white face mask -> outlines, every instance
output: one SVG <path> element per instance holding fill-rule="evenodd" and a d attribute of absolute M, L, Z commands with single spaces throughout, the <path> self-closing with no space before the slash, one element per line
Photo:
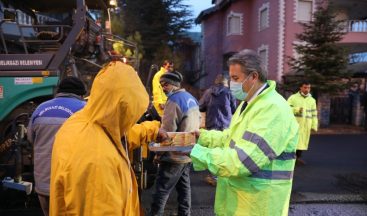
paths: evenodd
<path fill-rule="evenodd" d="M 254 85 L 254 83 L 248 92 L 243 91 L 243 90 L 242 86 L 244 82 L 245 82 L 249 79 L 251 74 L 249 74 L 247 78 L 242 82 L 240 82 L 230 81 L 230 89 L 232 93 L 235 97 L 237 99 L 243 101 L 248 95 L 248 94 L 252 89 Z"/>
<path fill-rule="evenodd" d="M 302 96 L 307 97 L 311 95 L 310 93 L 306 94 L 305 94 L 302 92 L 300 92 Z"/>
<path fill-rule="evenodd" d="M 247 93 L 243 91 L 242 87 L 243 83 L 244 82 L 238 82 L 230 81 L 230 90 L 235 98 L 242 101 L 247 97 Z"/>
<path fill-rule="evenodd" d="M 170 97 L 173 93 L 173 89 L 170 90 L 172 91 L 170 91 L 166 93 L 165 93 L 167 97 Z"/>

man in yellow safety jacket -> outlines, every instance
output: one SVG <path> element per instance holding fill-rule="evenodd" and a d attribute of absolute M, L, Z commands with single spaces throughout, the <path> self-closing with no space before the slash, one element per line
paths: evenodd
<path fill-rule="evenodd" d="M 159 71 L 154 75 L 152 82 L 153 103 L 153 105 L 160 117 L 164 116 L 163 115 L 163 111 L 165 104 L 167 100 L 167 96 L 166 96 L 160 83 L 160 77 L 165 73 L 171 71 L 173 67 L 173 63 L 172 62 L 168 60 L 164 60 L 163 64 Z"/>
<path fill-rule="evenodd" d="M 299 124 L 300 132 L 299 142 L 297 148 L 297 164 L 304 165 L 305 163 L 301 158 L 302 152 L 308 149 L 309 142 L 311 130 L 317 131 L 318 127 L 317 108 L 315 99 L 311 96 L 310 92 L 311 88 L 311 84 L 306 81 L 301 82 L 300 91 L 292 95 L 288 98 L 288 102 L 293 110 L 293 112 Z"/>
<path fill-rule="evenodd" d="M 242 101 L 233 116 L 229 128 L 222 131 L 212 130 L 200 130 L 199 138 L 190 155 L 195 170 L 203 170 L 207 169 L 213 174 L 218 176 L 215 201 L 215 215 L 274 216 L 284 216 L 288 215 L 289 202 L 291 193 L 296 147 L 298 140 L 298 125 L 291 109 L 284 98 L 275 91 L 275 81 L 267 81 L 260 58 L 253 50 L 244 50 L 229 58 L 229 66 L 231 82 L 230 88 L 235 97 Z"/>
<path fill-rule="evenodd" d="M 51 172 L 50 207 L 50 215 L 83 215 L 87 216 L 98 215 L 106 215 L 135 216 L 142 215 L 139 204 L 137 182 L 129 158 L 128 151 L 155 139 L 159 133 L 160 122 L 144 122 L 140 124 L 135 124 L 147 109 L 149 101 L 148 95 L 136 72 L 132 67 L 120 62 L 111 62 L 100 71 L 94 80 L 89 99 L 86 105 L 83 109 L 72 116 L 65 122 L 56 135 L 52 153 Z M 130 144 L 125 145 L 126 141 Z M 121 141 L 122 136 L 124 141 Z"/>

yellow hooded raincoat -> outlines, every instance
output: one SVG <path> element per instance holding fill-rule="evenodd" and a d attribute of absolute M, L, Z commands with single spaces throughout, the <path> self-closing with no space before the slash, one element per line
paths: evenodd
<path fill-rule="evenodd" d="M 153 137 L 157 135 L 158 127 L 155 126 L 156 130 L 146 130 L 142 133 L 136 132 L 150 127 L 146 125 L 132 127 L 148 107 L 148 95 L 137 74 L 131 67 L 120 62 L 112 62 L 102 69 L 94 80 L 89 100 L 85 108 L 68 119 L 60 129 L 56 136 L 52 154 L 50 201 L 50 215 L 121 215 L 132 216 L 141 214 L 136 180 L 127 155 L 121 140 L 124 135 L 130 136 L 131 140 L 134 140 L 133 145 L 138 146 L 139 141 L 146 141 L 146 136 Z"/>

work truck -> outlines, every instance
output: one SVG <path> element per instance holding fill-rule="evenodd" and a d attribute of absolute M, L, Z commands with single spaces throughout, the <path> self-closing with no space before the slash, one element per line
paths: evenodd
<path fill-rule="evenodd" d="M 59 81 L 68 76 L 73 76 L 81 78 L 89 90 L 95 76 L 102 67 L 111 60 L 119 60 L 131 65 L 139 72 L 139 55 L 136 43 L 112 34 L 111 30 L 110 13 L 118 9 L 117 1 L 107 0 L 75 0 L 71 1 L 49 0 L 0 0 L 0 179 L 3 187 L 24 191 L 29 195 L 32 191 L 33 165 L 32 144 L 26 141 L 26 128 L 30 117 L 35 108 L 41 103 L 53 97 Z M 143 172 L 141 160 L 137 160 L 136 167 L 136 172 L 142 188 L 144 187 Z M 129 55 L 124 55 L 122 50 L 128 50 Z M 141 158 L 140 149 L 136 158 Z"/>

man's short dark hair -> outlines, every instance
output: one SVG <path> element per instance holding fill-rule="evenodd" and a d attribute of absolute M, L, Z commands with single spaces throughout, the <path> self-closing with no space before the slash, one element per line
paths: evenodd
<path fill-rule="evenodd" d="M 264 67 L 263 63 L 260 57 L 255 51 L 247 49 L 245 49 L 235 54 L 231 57 L 229 58 L 228 63 L 229 67 L 231 65 L 237 64 L 241 66 L 242 70 L 242 72 L 248 75 L 255 71 L 257 72 L 259 76 L 259 80 L 262 82 L 266 82 L 267 80 L 267 72 Z"/>
<path fill-rule="evenodd" d="M 308 81 L 306 80 L 304 80 L 300 82 L 300 87 L 302 87 L 304 85 L 308 85 L 312 84 Z"/>
<path fill-rule="evenodd" d="M 79 78 L 73 77 L 68 77 L 64 79 L 60 82 L 60 83 L 57 90 L 57 93 L 71 93 L 82 96 L 86 94 L 86 89 L 84 84 Z"/>

